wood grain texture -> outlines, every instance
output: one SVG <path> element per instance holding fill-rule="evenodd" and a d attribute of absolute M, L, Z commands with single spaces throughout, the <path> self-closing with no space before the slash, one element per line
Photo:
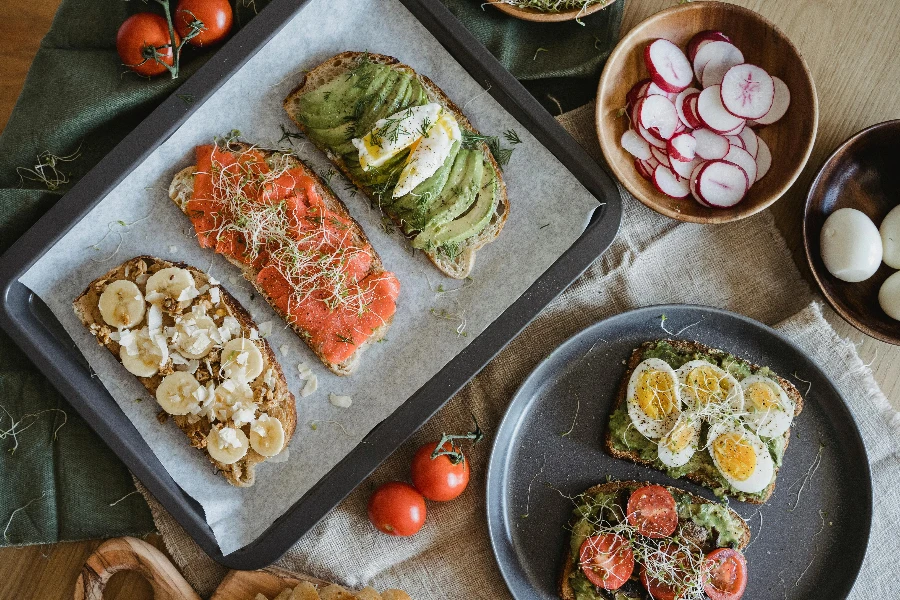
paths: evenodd
<path fill-rule="evenodd" d="M 642 203 L 662 214 L 679 220 L 706 224 L 729 222 L 750 216 L 768 207 L 784 194 L 800 174 L 812 150 L 818 122 L 818 105 L 814 86 L 807 66 L 797 49 L 776 25 L 755 12 L 725 2 L 695 2 L 672 7 L 642 22 L 622 37 L 607 63 L 599 83 L 596 120 L 600 145 L 608 164 L 619 180 Z M 776 157 L 769 172 L 750 188 L 745 198 L 736 206 L 726 209 L 704 207 L 691 197 L 676 199 L 663 194 L 637 172 L 633 156 L 620 147 L 622 134 L 630 127 L 629 119 L 621 113 L 627 92 L 639 81 L 650 76 L 644 58 L 644 50 L 650 42 L 659 38 L 667 39 L 683 49 L 694 35 L 705 30 L 723 31 L 742 52 L 747 62 L 760 66 L 772 75 L 781 78 L 791 91 L 791 105 L 783 118 L 774 124 L 757 131 Z"/>
<path fill-rule="evenodd" d="M 872 124 L 900 117 L 900 96 L 895 87 L 900 78 L 900 60 L 895 59 L 900 42 L 900 15 L 896 0 L 858 0 L 850 4 L 842 0 L 740 0 L 736 3 L 756 11 L 777 24 L 804 55 L 813 74 L 820 105 L 820 127 L 810 160 L 797 182 L 771 208 L 799 266 L 814 286 L 803 251 L 801 219 L 807 188 L 828 155 L 846 138 Z M 74 583 L 86 558 L 100 545 L 99 540 L 43 546 L 0 549 L 0 597 L 21 600 L 71 600 Z M 0 2 L 0 16 L 6 25 L 0 38 L 0 123 L 3 127 L 21 88 L 26 71 L 58 5 L 58 0 L 33 0 L 27 3 Z M 870 363 L 880 387 L 895 407 L 900 409 L 900 349 L 863 335 L 829 309 L 825 315 L 838 332 L 856 343 L 863 362 Z M 105 600 L 152 600 L 149 584 L 135 573 L 115 576 L 106 590 Z M 623 34 L 651 15 L 676 4 L 675 0 L 627 0 L 622 25 Z M 157 536 L 153 544 L 162 546 Z"/>
<path fill-rule="evenodd" d="M 535 22 L 560 22 L 574 20 L 578 18 L 582 18 L 594 13 L 612 4 L 614 0 L 604 0 L 585 9 L 577 9 L 555 12 L 544 12 L 533 9 L 516 7 L 501 1 L 490 1 L 488 2 L 506 14 L 518 19 Z"/>

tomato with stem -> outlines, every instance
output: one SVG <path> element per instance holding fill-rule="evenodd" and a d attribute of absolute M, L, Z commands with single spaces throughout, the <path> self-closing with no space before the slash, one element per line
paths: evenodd
<path fill-rule="evenodd" d="M 233 22 L 233 13 L 232 8 L 228 0 L 179 0 L 175 12 L 174 19 L 176 31 L 192 45 L 200 47 L 218 43 L 225 39 L 231 30 Z M 196 35 L 189 37 L 190 32 L 199 31 Z"/>
<path fill-rule="evenodd" d="M 379 487 L 370 497 L 368 505 L 368 515 L 371 522 L 378 530 L 390 535 L 399 536 L 411 536 L 418 532 L 425 523 L 426 509 L 424 498 L 415 488 L 408 484 L 401 482 L 389 482 Z"/>
<path fill-rule="evenodd" d="M 457 498 L 467 487 L 470 477 L 470 471 L 469 462 L 461 452 L 453 453 L 449 441 L 439 448 L 445 453 L 438 454 L 438 441 L 422 445 L 417 451 L 412 462 L 412 480 L 414 485 L 422 494 L 425 498 L 435 501 L 448 501 Z"/>
<path fill-rule="evenodd" d="M 131 16 L 123 22 L 118 31 L 116 41 L 116 49 L 124 65 L 140 75 L 151 76 L 162 74 L 175 64 L 175 53 L 166 19 L 154 13 L 142 12 Z M 180 42 L 176 33 L 175 46 Z"/>

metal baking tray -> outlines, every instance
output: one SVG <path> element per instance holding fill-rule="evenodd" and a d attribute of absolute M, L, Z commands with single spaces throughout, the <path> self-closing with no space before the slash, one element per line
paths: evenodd
<path fill-rule="evenodd" d="M 75 186 L 0 258 L 0 324 L 117 455 L 212 558 L 231 569 L 256 570 L 275 561 L 372 472 L 384 460 L 471 379 L 552 300 L 567 287 L 610 245 L 618 230 L 622 210 L 620 197 L 611 179 L 518 82 L 493 57 L 438 0 L 400 0 L 475 80 L 483 83 L 493 97 L 563 163 L 601 203 L 583 234 L 526 292 L 446 366 L 401 405 L 255 541 L 227 555 L 222 554 L 198 504 L 178 486 L 98 379 L 92 377 L 88 364 L 46 305 L 18 280 L 58 240 L 158 146 L 280 30 L 309 0 L 274 0 L 180 87 L 180 94 L 190 94 L 197 100 L 189 106 L 172 95 L 166 100 Z"/>

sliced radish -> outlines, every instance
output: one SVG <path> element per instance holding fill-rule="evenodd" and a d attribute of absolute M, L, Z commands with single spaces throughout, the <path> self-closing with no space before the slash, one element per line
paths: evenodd
<path fill-rule="evenodd" d="M 651 157 L 649 160 L 645 161 L 645 166 L 648 168 L 651 175 L 655 168 L 661 164 L 655 157 Z"/>
<path fill-rule="evenodd" d="M 694 61 L 697 53 L 700 48 L 712 41 L 732 42 L 730 38 L 721 32 L 717 31 L 708 30 L 706 31 L 702 31 L 693 36 L 687 46 L 687 55 L 690 61 Z"/>
<path fill-rule="evenodd" d="M 690 178 L 690 176 L 698 164 L 704 162 L 701 158 L 696 158 L 689 162 L 684 162 L 677 160 L 671 160 L 671 167 L 674 172 L 680 176 L 686 178 Z"/>
<path fill-rule="evenodd" d="M 739 136 L 735 135 L 725 135 L 726 139 L 728 139 L 730 145 L 739 147 L 743 149 L 745 148 L 743 140 Z"/>
<path fill-rule="evenodd" d="M 749 184 L 746 172 L 741 167 L 726 161 L 719 160 L 707 163 L 698 174 L 695 188 L 698 195 L 705 203 L 717 208 L 728 208 L 736 205 L 745 197 Z"/>
<path fill-rule="evenodd" d="M 755 157 L 757 156 L 759 145 L 759 139 L 750 127 L 745 127 L 738 135 L 743 142 L 743 146 L 749 153 Z"/>
<path fill-rule="evenodd" d="M 651 81 L 650 85 L 647 88 L 645 95 L 658 95 L 666 97 L 668 99 L 670 94 L 655 83 Z"/>
<path fill-rule="evenodd" d="M 662 140 L 650 132 L 645 128 L 639 125 L 638 126 L 638 132 L 642 138 L 643 138 L 651 145 L 663 149 L 667 147 L 666 141 Z"/>
<path fill-rule="evenodd" d="M 623 135 L 621 139 L 621 144 L 624 150 L 625 150 L 637 158 L 645 160 L 650 159 L 651 152 L 649 143 L 633 130 L 629 129 Z"/>
<path fill-rule="evenodd" d="M 652 174 L 647 166 L 646 162 L 640 159 L 636 158 L 634 160 L 634 165 L 639 174 L 646 179 L 651 180 L 652 178 Z"/>
<path fill-rule="evenodd" d="M 746 119 L 758 119 L 767 114 L 772 106 L 775 94 L 774 81 L 765 70 L 757 66 L 749 64 L 740 64 L 730 68 L 723 77 L 720 91 L 724 107 L 735 116 Z"/>
<path fill-rule="evenodd" d="M 758 181 L 768 173 L 772 163 L 772 157 L 771 152 L 767 144 L 762 138 L 758 138 L 758 152 L 756 157 L 757 169 L 756 181 Z"/>
<path fill-rule="evenodd" d="M 658 163 L 667 168 L 672 169 L 671 161 L 668 155 L 665 151 L 655 147 L 651 148 L 652 155 Z"/>
<path fill-rule="evenodd" d="M 702 123 L 708 128 L 720 133 L 725 133 L 743 126 L 744 120 L 733 115 L 724 108 L 720 95 L 720 86 L 716 85 L 704 89 L 698 98 L 697 103 L 697 112 Z"/>
<path fill-rule="evenodd" d="M 737 136 L 744 130 L 746 126 L 746 122 L 742 122 L 740 125 L 733 129 L 725 132 L 721 132 L 721 135 L 728 136 Z"/>
<path fill-rule="evenodd" d="M 755 158 L 745 150 L 737 146 L 731 146 L 728 153 L 723 160 L 733 163 L 742 168 L 746 173 L 750 185 L 756 181 L 758 168 Z"/>
<path fill-rule="evenodd" d="M 647 89 L 652 82 L 649 78 L 640 81 L 633 86 L 626 95 L 626 105 L 632 107 L 637 103 L 639 99 L 647 95 Z"/>
<path fill-rule="evenodd" d="M 728 139 L 708 129 L 701 128 L 693 131 L 692 135 L 696 138 L 696 145 L 695 149 L 696 155 L 705 160 L 720 160 L 724 158 L 729 151 L 730 145 Z"/>
<path fill-rule="evenodd" d="M 689 188 L 695 200 L 700 204 L 707 207 L 711 207 L 698 193 L 696 189 L 699 174 L 702 170 L 706 163 L 707 162 L 700 162 L 692 171 L 689 177 Z"/>
<path fill-rule="evenodd" d="M 688 131 L 688 127 L 684 125 L 684 123 L 680 121 L 679 122 L 677 126 L 676 125 L 675 135 Z"/>
<path fill-rule="evenodd" d="M 684 162 L 688 163 L 694 160 L 696 156 L 696 147 L 697 143 L 695 138 L 689 133 L 684 132 L 675 135 L 668 141 L 667 148 L 668 155 L 674 162 Z"/>
<path fill-rule="evenodd" d="M 774 84 L 774 97 L 772 105 L 768 113 L 764 116 L 755 120 L 757 125 L 770 125 L 782 118 L 789 108 L 791 100 L 790 92 L 787 86 L 782 80 L 777 77 L 772 77 Z"/>
<path fill-rule="evenodd" d="M 697 102 L 701 93 L 690 94 L 685 100 L 684 107 L 685 108 L 684 113 L 689 125 L 694 129 L 699 128 L 703 126 L 697 113 Z"/>
<path fill-rule="evenodd" d="M 744 57 L 740 50 L 731 43 L 723 41 L 712 41 L 698 50 L 693 63 L 694 70 L 697 80 L 702 83 L 704 88 L 721 83 L 722 77 L 731 67 L 744 62 Z M 711 69 L 707 75 L 707 66 Z M 712 82 L 716 77 L 718 81 Z M 707 83 L 708 77 L 711 83 Z"/>
<path fill-rule="evenodd" d="M 640 100 L 637 110 L 640 125 L 665 140 L 672 137 L 679 121 L 675 105 L 664 96 L 650 95 Z"/>
<path fill-rule="evenodd" d="M 680 177 L 671 170 L 661 165 L 654 170 L 653 182 L 656 188 L 662 193 L 673 198 L 684 198 L 690 194 L 689 180 Z"/>
<path fill-rule="evenodd" d="M 674 104 L 676 108 L 676 111 L 682 123 L 688 127 L 695 128 L 696 126 L 691 124 L 685 115 L 684 108 L 684 102 L 687 97 L 692 94 L 699 94 L 700 90 L 690 87 L 684 90 L 677 95 Z"/>
<path fill-rule="evenodd" d="M 644 56 L 646 65 L 651 74 L 651 78 L 659 87 L 668 92 L 678 93 L 690 85 L 692 81 L 692 72 L 690 63 L 679 47 L 666 39 L 657 39 L 646 47 Z"/>

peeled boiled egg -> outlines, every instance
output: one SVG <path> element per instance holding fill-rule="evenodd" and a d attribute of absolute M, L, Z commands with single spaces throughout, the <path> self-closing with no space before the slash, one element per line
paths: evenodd
<path fill-rule="evenodd" d="M 880 305 L 887 315 L 896 320 L 900 320 L 900 270 L 886 279 L 880 289 L 878 297 Z"/>
<path fill-rule="evenodd" d="M 900 204 L 889 212 L 882 222 L 879 230 L 883 248 L 883 262 L 893 269 L 900 269 Z"/>
<path fill-rule="evenodd" d="M 658 457 L 663 464 L 670 467 L 681 467 L 691 459 L 699 445 L 701 422 L 697 416 L 689 412 L 682 412 L 670 431 L 663 436 L 658 445 Z"/>
<path fill-rule="evenodd" d="M 670 365 L 661 359 L 651 358 L 640 363 L 634 370 L 629 380 L 627 391 L 627 407 L 629 416 L 636 429 L 648 439 L 659 439 L 672 429 L 681 411 L 681 403 L 676 374 Z"/>
<path fill-rule="evenodd" d="M 820 237 L 821 255 L 827 270 L 838 279 L 848 282 L 857 282 L 865 280 L 872 276 L 878 269 L 883 255 L 882 238 L 871 219 L 859 210 L 844 207 L 832 213 L 825 221 Z"/>
<path fill-rule="evenodd" d="M 741 380 L 741 386 L 744 390 L 745 406 L 746 414 L 742 417 L 758 435 L 765 437 L 774 437 L 783 435 L 790 427 L 795 412 L 795 404 L 777 382 L 769 378 L 759 375 L 751 375 Z"/>
<path fill-rule="evenodd" d="M 758 436 L 738 424 L 730 425 L 723 424 L 710 429 L 708 446 L 711 457 L 716 467 L 731 486 L 739 492 L 756 493 L 766 488 L 771 482 L 774 471 L 774 464 L 768 449 Z"/>
<path fill-rule="evenodd" d="M 705 360 L 694 360 L 686 363 L 677 370 L 676 374 L 681 385 L 681 391 L 687 405 L 698 411 L 705 413 L 707 417 L 738 412 L 743 409 L 743 391 L 735 377 L 723 369 Z"/>

